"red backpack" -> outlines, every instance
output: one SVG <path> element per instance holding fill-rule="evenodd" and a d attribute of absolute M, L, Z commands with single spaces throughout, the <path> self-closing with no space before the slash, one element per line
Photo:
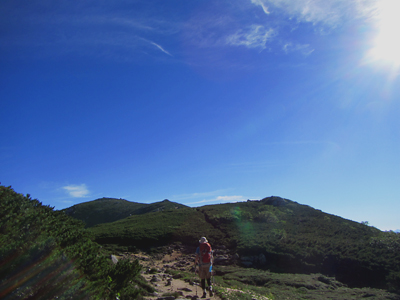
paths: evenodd
<path fill-rule="evenodd" d="M 210 263 L 211 261 L 211 255 L 212 251 L 211 247 L 209 243 L 201 243 L 199 247 L 200 249 L 201 262 L 204 263 Z"/>

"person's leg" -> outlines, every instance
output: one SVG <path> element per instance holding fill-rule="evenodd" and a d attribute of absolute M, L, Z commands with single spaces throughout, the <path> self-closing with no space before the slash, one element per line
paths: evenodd
<path fill-rule="evenodd" d="M 207 282 L 209 291 L 210 297 L 214 295 L 213 294 L 211 282 L 211 278 L 207 278 Z"/>
<path fill-rule="evenodd" d="M 201 282 L 201 286 L 203 290 L 203 293 L 202 298 L 206 298 L 206 288 L 205 279 L 202 279 Z"/>
<path fill-rule="evenodd" d="M 201 280 L 201 288 L 203 289 L 203 293 L 202 298 L 205 298 L 206 296 L 206 285 L 205 283 L 207 274 L 206 272 L 206 268 L 205 270 L 204 266 L 200 266 L 200 272 L 199 272 Z"/>

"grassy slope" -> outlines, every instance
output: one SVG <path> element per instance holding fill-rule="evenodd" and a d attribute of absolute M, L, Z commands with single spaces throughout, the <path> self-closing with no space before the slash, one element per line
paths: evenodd
<path fill-rule="evenodd" d="M 306 273 L 321 272 L 328 275 L 335 276 L 339 280 L 354 286 L 388 287 L 388 285 L 399 286 L 400 236 L 393 233 L 383 233 L 378 229 L 322 212 L 305 205 L 301 205 L 291 201 L 277 198 L 267 198 L 259 202 L 238 203 L 234 205 L 202 207 L 204 212 L 212 224 L 220 224 L 220 229 L 234 238 L 233 243 L 241 255 L 264 253 L 268 261 L 264 267 L 279 272 Z"/>
<path fill-rule="evenodd" d="M 148 204 L 133 202 L 122 199 L 108 198 L 101 198 L 96 200 L 82 203 L 63 210 L 68 215 L 82 221 L 86 224 L 86 227 L 91 227 L 97 225 L 97 224 L 113 222 L 134 215 L 138 215 L 156 211 L 159 211 L 187 207 L 184 205 L 166 200 L 150 204 Z"/>
<path fill-rule="evenodd" d="M 353 286 L 393 287 L 395 289 L 399 287 L 400 269 L 400 238 L 394 233 L 383 233 L 377 229 L 322 212 L 305 205 L 277 197 L 272 197 L 257 201 L 204 206 L 197 209 L 193 208 L 135 216 L 114 223 L 99 225 L 93 228 L 96 240 L 101 243 L 139 247 L 166 244 L 173 241 L 180 241 L 186 244 L 195 244 L 199 237 L 205 235 L 216 248 L 223 246 L 238 252 L 242 256 L 256 256 L 263 254 L 266 259 L 265 264 L 259 263 L 258 267 L 277 272 L 306 273 L 321 273 L 332 276 Z"/>
<path fill-rule="evenodd" d="M 131 262 L 123 259 L 115 265 L 111 263 L 110 254 L 102 250 L 100 245 L 92 241 L 90 233 L 83 228 L 83 223 L 68 216 L 48 206 L 44 206 L 38 201 L 17 193 L 9 187 L 0 186 L 0 299 L 114 299 L 119 292 L 123 299 L 134 298 L 145 292 L 142 288 L 152 290 L 139 276 L 140 267 L 137 261 Z M 136 282 L 136 286 L 128 282 Z"/>
<path fill-rule="evenodd" d="M 216 281 L 219 285 L 215 288 L 224 300 L 239 300 L 266 299 L 261 297 L 267 295 L 269 299 L 279 300 L 284 299 L 299 300 L 303 299 L 318 300 L 334 299 L 339 300 L 357 299 L 394 300 L 400 299 L 400 296 L 380 289 L 364 288 L 349 288 L 332 277 L 328 277 L 321 274 L 283 274 L 249 268 L 244 269 L 239 267 L 231 266 L 218 266 Z M 228 292 L 232 289 L 237 290 L 237 293 Z"/>
<path fill-rule="evenodd" d="M 140 248 L 145 248 L 163 245 L 176 241 L 187 243 L 192 243 L 205 234 L 211 235 L 215 239 L 222 239 L 224 234 L 205 220 L 205 215 L 192 208 L 184 208 L 177 210 L 171 210 L 132 216 L 109 224 L 100 224 L 91 228 L 98 242 L 104 244 L 116 244 L 124 246 L 132 246 Z"/>

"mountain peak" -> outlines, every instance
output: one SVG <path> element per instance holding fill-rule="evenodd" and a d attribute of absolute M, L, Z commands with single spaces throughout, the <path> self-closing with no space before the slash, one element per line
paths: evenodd
<path fill-rule="evenodd" d="M 161 211 L 175 209 L 179 209 L 187 206 L 178 203 L 172 202 L 167 199 L 149 204 L 145 203 L 132 202 L 121 198 L 112 198 L 104 197 L 95 200 L 81 203 L 62 210 L 66 213 L 66 214 L 82 221 L 86 224 L 86 227 L 91 227 L 103 223 L 109 223 L 123 219 L 133 215 L 139 215 L 151 212 Z"/>
<path fill-rule="evenodd" d="M 288 205 L 287 204 L 292 201 L 276 196 L 272 196 L 264 198 L 261 200 L 259 200 L 263 203 L 269 205 L 276 206 L 276 207 Z"/>

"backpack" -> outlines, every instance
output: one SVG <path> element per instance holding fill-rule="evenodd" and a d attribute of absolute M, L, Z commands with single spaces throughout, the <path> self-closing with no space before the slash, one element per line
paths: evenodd
<path fill-rule="evenodd" d="M 211 261 L 211 255 L 212 251 L 211 247 L 209 243 L 203 243 L 199 245 L 200 251 L 201 262 L 204 263 L 210 263 Z"/>

